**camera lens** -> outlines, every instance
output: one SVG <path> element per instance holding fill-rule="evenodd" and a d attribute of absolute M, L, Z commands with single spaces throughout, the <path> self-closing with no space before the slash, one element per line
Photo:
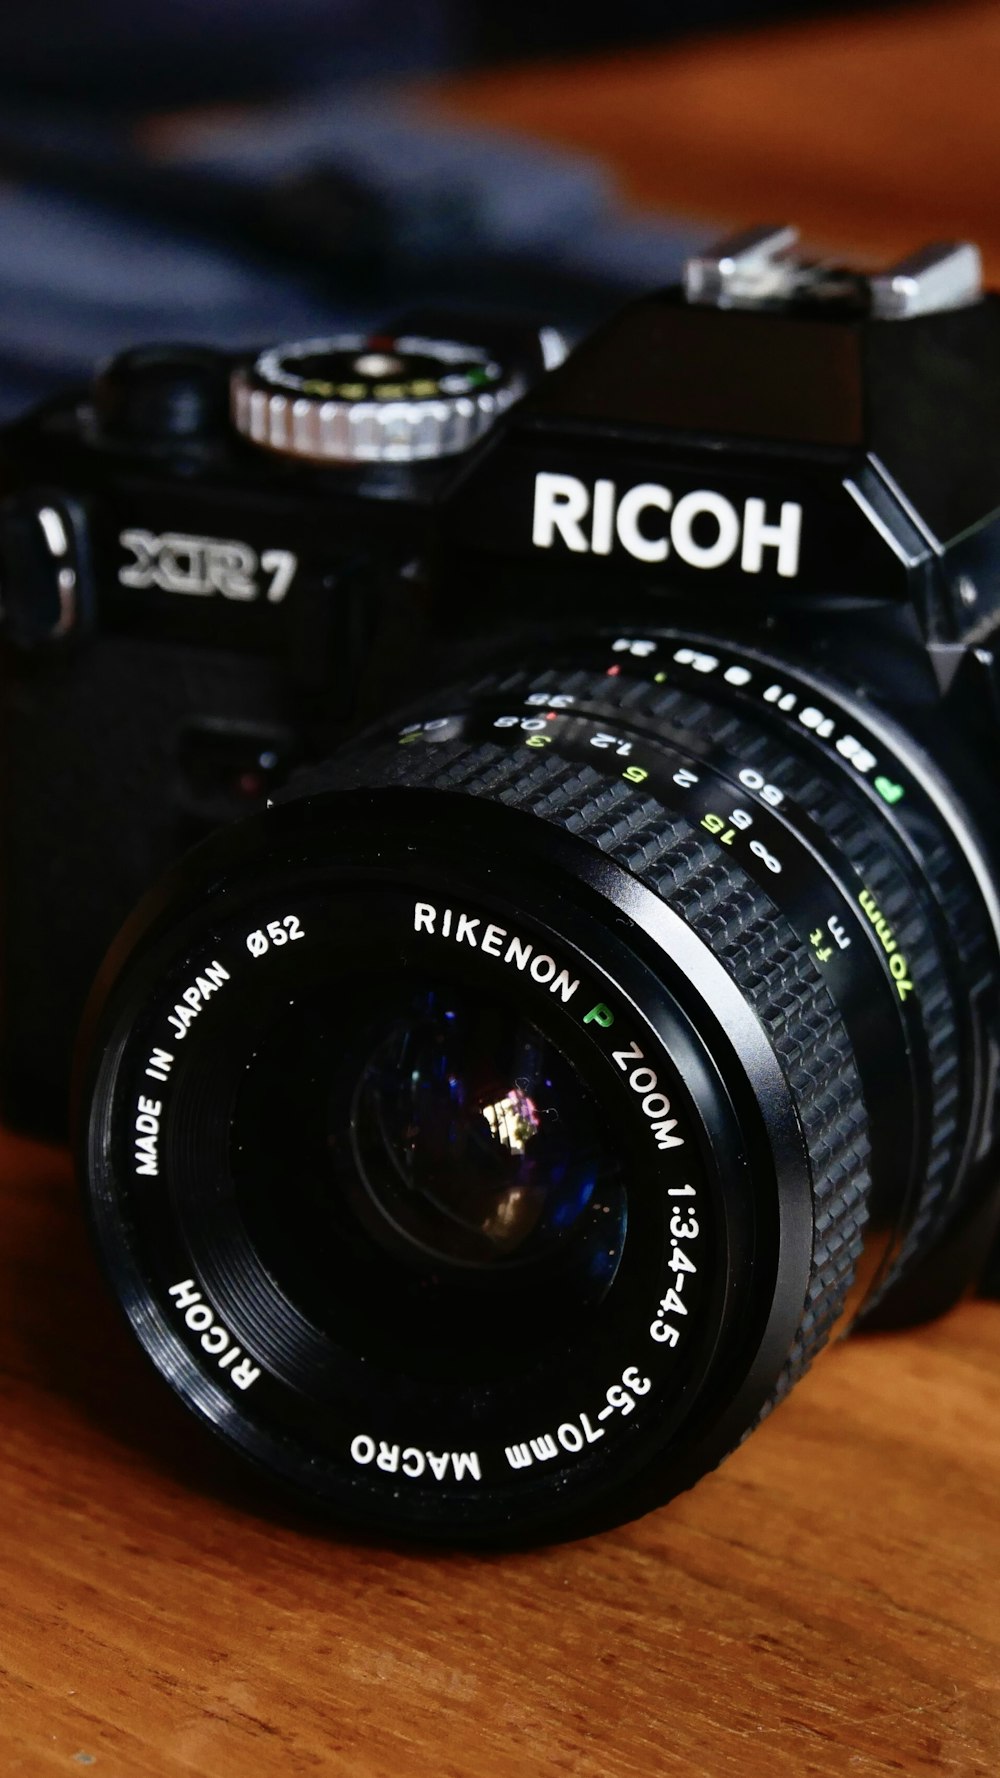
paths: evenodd
<path fill-rule="evenodd" d="M 81 1157 L 99 1248 L 135 1331 L 173 1387 L 229 1444 L 297 1495 L 352 1523 L 455 1541 L 571 1536 L 635 1515 L 694 1482 L 788 1391 L 832 1333 L 889 1301 L 975 1192 L 992 1120 L 989 1007 L 996 1000 L 998 911 L 989 871 L 951 789 L 902 731 L 796 665 L 706 639 L 667 635 L 593 642 L 486 677 L 299 781 L 276 807 L 217 836 L 151 900 L 109 961 L 89 1012 L 80 1058 Z"/>

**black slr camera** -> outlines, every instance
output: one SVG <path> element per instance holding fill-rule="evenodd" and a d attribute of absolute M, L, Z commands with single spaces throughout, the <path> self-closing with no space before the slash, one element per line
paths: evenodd
<path fill-rule="evenodd" d="M 638 301 L 561 359 L 556 335 L 416 317 L 390 331 L 277 347 L 249 362 L 187 348 L 134 350 L 3 437 L 4 767 L 3 1065 L 7 1106 L 19 1119 L 58 1123 L 72 1033 L 102 951 L 144 890 L 103 965 L 85 1015 L 73 1087 L 79 1161 L 100 1257 L 140 1343 L 192 1411 L 275 1482 L 348 1523 L 445 1540 L 518 1540 L 582 1534 L 653 1508 L 713 1466 L 782 1398 L 834 1331 L 926 1319 L 981 1280 L 996 1226 L 1000 901 L 1000 311 L 969 245 L 930 249 L 872 278 L 803 261 L 789 229 L 755 232 L 689 262 L 683 285 Z"/>

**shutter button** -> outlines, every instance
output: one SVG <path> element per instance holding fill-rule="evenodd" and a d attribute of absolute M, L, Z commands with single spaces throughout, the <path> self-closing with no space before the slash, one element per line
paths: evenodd
<path fill-rule="evenodd" d="M 228 367 L 221 355 L 207 348 L 181 345 L 146 346 L 124 351 L 102 368 L 93 387 L 93 409 L 103 436 L 136 444 L 164 445 L 197 442 L 228 431 Z"/>

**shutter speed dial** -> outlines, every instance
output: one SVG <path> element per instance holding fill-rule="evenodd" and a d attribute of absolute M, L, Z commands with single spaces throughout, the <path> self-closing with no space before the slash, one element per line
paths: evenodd
<path fill-rule="evenodd" d="M 276 346 L 233 374 L 232 411 L 235 428 L 252 443 L 293 458 L 346 463 L 415 462 L 457 454 L 469 448 L 522 392 L 522 381 L 483 347 L 416 336 L 343 334 L 326 339 Z"/>

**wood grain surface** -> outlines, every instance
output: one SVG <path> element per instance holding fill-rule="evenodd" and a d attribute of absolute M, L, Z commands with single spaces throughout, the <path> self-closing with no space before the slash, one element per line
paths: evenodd
<path fill-rule="evenodd" d="M 769 31 L 688 43 L 668 50 L 636 50 L 615 58 L 493 72 L 435 89 L 434 103 L 452 113 L 594 152 L 615 167 L 624 191 L 634 202 L 743 227 L 749 220 L 795 220 L 813 244 L 839 252 L 902 253 L 919 240 L 970 237 L 982 243 L 990 275 L 1000 283 L 1000 122 L 1000 7 L 992 0 L 963 3 L 902 7 L 849 19 L 835 17 Z"/>
<path fill-rule="evenodd" d="M 1000 1305 L 970 1304 L 920 1333 L 844 1342 L 745 1447 L 691 1494 L 638 1524 L 585 1543 L 505 1557 L 448 1556 L 351 1544 L 270 1510 L 208 1445 L 138 1355 L 96 1277 L 64 1156 L 8 1135 L 0 1146 L 0 1402 L 4 1424 L 0 1476 L 0 1773 L 49 1778 L 92 1764 L 102 1778 L 239 1778 L 259 1772 L 389 1778 L 497 1778 L 690 1774 L 694 1778 L 927 1775 L 995 1778 L 1000 1765 Z"/>
<path fill-rule="evenodd" d="M 332 1774 L 346 1778 L 838 1778 L 998 1778 L 1000 1756 L 1000 1306 L 969 1302 L 939 1324 L 907 1335 L 852 1341 L 831 1352 L 772 1419 L 716 1474 L 667 1510 L 589 1543 L 494 1559 L 357 1545 L 275 1512 L 207 1444 L 140 1359 L 95 1274 L 64 1155 L 10 1136 L 0 1138 L 0 1557 L 0 1777 L 45 1778 L 93 1767 L 99 1778 L 245 1778 L 258 1774 Z M 1000 209 L 995 192 L 1000 12 L 984 5 L 827 25 L 569 69 L 511 71 L 448 89 L 442 101 L 456 114 L 498 119 L 608 154 L 635 198 L 726 220 L 792 214 L 829 245 L 891 250 L 922 234 L 970 231 L 985 240 L 1000 277 Z"/>

